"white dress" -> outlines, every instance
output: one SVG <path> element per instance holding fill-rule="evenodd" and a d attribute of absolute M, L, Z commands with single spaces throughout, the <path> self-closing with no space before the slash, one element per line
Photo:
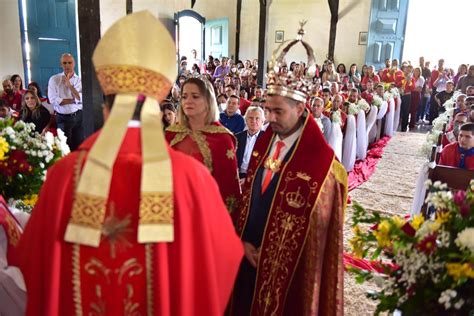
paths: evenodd
<path fill-rule="evenodd" d="M 394 130 L 393 126 L 394 126 L 395 103 L 395 101 L 393 100 L 395 99 L 391 98 L 388 101 L 388 107 L 389 109 L 386 115 L 384 134 L 388 136 L 393 136 Z"/>
<path fill-rule="evenodd" d="M 356 153 L 356 158 L 362 160 L 366 158 L 368 146 L 368 134 L 366 128 L 366 115 L 364 111 L 360 110 L 357 116 L 357 131 L 356 136 L 357 140 Z"/>
<path fill-rule="evenodd" d="M 341 161 L 342 155 L 342 150 L 343 136 L 341 128 L 341 124 L 333 122 L 331 124 L 331 132 L 329 138 L 329 142 L 328 142 L 330 146 L 334 151 L 337 158 Z"/>
<path fill-rule="evenodd" d="M 378 109 L 376 106 L 372 105 L 369 114 L 367 115 L 366 124 L 366 131 L 368 140 L 368 144 L 369 144 L 375 141 L 376 135 L 376 127 L 375 123 L 377 118 Z"/>
<path fill-rule="evenodd" d="M 356 131 L 356 120 L 354 115 L 348 115 L 347 117 L 346 130 L 343 141 L 343 145 L 342 162 L 346 170 L 346 171 L 350 172 L 353 168 L 355 163 L 356 157 L 356 148 L 357 144 Z"/>

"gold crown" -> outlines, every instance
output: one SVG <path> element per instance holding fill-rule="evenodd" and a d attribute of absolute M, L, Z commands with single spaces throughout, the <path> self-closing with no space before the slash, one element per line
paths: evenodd
<path fill-rule="evenodd" d="M 282 43 L 278 48 L 273 51 L 271 59 L 268 64 L 268 72 L 266 78 L 267 90 L 269 95 L 278 95 L 290 98 L 296 101 L 302 102 L 306 102 L 309 92 L 313 87 L 313 79 L 316 72 L 316 68 L 314 54 L 313 50 L 310 45 L 302 40 L 303 36 L 305 32 L 303 28 L 307 21 L 301 21 L 300 24 L 296 39 Z M 282 72 L 283 66 L 286 66 L 286 62 L 284 59 L 289 50 L 299 42 L 304 46 L 306 51 L 308 60 L 308 68 L 305 74 L 299 74 L 291 72 Z M 278 53 L 285 43 L 287 44 L 278 55 Z"/>
<path fill-rule="evenodd" d="M 288 204 L 289 205 L 294 208 L 300 208 L 304 205 L 306 201 L 304 197 L 300 194 L 300 187 L 297 188 L 299 189 L 295 192 L 290 192 L 286 194 L 286 200 Z"/>
<path fill-rule="evenodd" d="M 153 97 L 160 101 L 164 99 L 170 91 L 177 74 L 175 63 L 175 44 L 169 33 L 161 23 L 157 23 L 157 19 L 148 11 L 143 11 L 126 16 L 112 26 L 104 35 L 99 42 L 93 54 L 93 60 L 99 82 L 105 94 L 138 93 Z M 159 58 L 156 56 L 159 51 Z M 142 46 L 146 42 L 146 47 Z"/>

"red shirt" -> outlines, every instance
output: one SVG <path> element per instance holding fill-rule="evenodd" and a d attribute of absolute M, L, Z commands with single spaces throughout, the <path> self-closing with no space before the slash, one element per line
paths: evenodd
<path fill-rule="evenodd" d="M 365 91 L 361 93 L 361 97 L 366 100 L 369 105 L 372 104 L 373 100 L 373 94 L 367 91 Z"/>
<path fill-rule="evenodd" d="M 244 116 L 247 109 L 251 104 L 251 102 L 250 101 L 243 98 L 240 98 L 240 106 L 239 104 L 240 111 L 242 116 Z"/>
<path fill-rule="evenodd" d="M 372 78 L 367 77 L 369 76 L 364 76 L 361 81 L 361 85 L 364 90 L 366 89 L 367 83 L 369 80 L 369 79 L 373 81 L 375 87 L 376 84 L 380 83 L 380 77 L 378 75 L 374 74 Z"/>
<path fill-rule="evenodd" d="M 440 158 L 439 165 L 443 165 L 448 166 L 459 168 L 460 160 L 459 146 L 458 141 L 450 144 L 443 148 Z M 474 170 L 474 155 L 465 157 L 465 165 L 466 169 L 470 170 Z"/>
<path fill-rule="evenodd" d="M 21 109 L 22 96 L 21 92 L 17 92 L 12 95 L 9 95 L 5 92 L 4 92 L 1 97 L 9 107 L 16 111 L 20 111 Z"/>

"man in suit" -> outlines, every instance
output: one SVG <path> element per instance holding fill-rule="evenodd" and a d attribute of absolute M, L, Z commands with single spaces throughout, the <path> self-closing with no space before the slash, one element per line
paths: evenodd
<path fill-rule="evenodd" d="M 315 120 L 317 121 L 318 125 L 322 130 L 325 140 L 328 141 L 331 130 L 331 123 L 330 119 L 323 114 L 324 106 L 324 102 L 322 98 L 316 97 L 315 97 L 312 102 L 312 114 Z"/>
<path fill-rule="evenodd" d="M 260 134 L 264 121 L 264 114 L 263 109 L 257 106 L 250 106 L 245 115 L 245 120 L 247 129 L 235 135 L 237 139 L 237 158 L 238 162 L 239 174 L 240 179 L 244 179 L 246 177 L 248 165 L 250 160 L 252 151 L 256 141 Z"/>

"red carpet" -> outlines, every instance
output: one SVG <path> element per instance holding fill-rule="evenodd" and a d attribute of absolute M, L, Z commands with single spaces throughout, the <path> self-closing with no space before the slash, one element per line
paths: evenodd
<path fill-rule="evenodd" d="M 366 182 L 375 171 L 378 161 L 382 158 L 383 150 L 386 145 L 390 139 L 390 136 L 385 136 L 376 142 L 370 145 L 368 150 L 366 159 L 362 160 L 356 161 L 355 165 L 353 169 L 348 175 L 348 190 L 351 191 L 362 184 L 362 183 Z"/>

